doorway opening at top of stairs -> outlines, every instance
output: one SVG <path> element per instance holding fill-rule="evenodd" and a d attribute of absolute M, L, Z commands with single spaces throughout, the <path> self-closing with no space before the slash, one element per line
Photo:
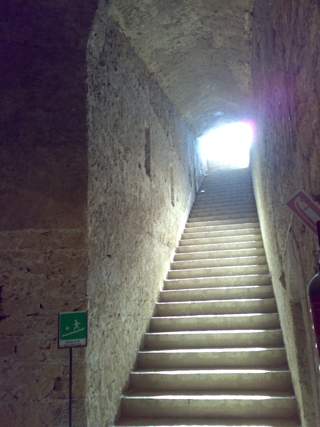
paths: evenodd
<path fill-rule="evenodd" d="M 233 169 L 246 168 L 249 166 L 250 154 L 250 150 L 253 139 L 253 124 L 248 121 L 241 121 L 222 125 L 214 128 L 204 135 L 199 138 L 200 147 L 203 158 L 209 169 Z"/>

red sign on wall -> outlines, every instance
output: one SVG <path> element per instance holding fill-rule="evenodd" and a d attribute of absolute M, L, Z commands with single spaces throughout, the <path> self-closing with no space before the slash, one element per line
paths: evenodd
<path fill-rule="evenodd" d="M 294 193 L 288 201 L 287 205 L 298 218 L 318 237 L 317 226 L 317 222 L 320 221 L 320 209 L 308 195 L 302 190 L 298 190 L 298 191 Z"/>

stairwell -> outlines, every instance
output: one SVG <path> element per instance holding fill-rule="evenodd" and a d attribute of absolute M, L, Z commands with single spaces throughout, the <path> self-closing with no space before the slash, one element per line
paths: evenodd
<path fill-rule="evenodd" d="M 118 426 L 173 426 L 177 425 L 292 427 L 301 426 L 286 357 L 276 304 L 266 261 L 255 204 L 250 174 L 248 169 L 218 171 L 207 176 L 198 194 L 156 307 L 144 340 L 144 346 L 138 354 L 135 370 L 131 373 L 127 392 L 122 398 Z"/>

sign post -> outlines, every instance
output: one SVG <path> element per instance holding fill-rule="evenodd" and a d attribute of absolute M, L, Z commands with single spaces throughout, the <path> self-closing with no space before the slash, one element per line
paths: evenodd
<path fill-rule="evenodd" d="M 67 313 L 59 313 L 58 330 L 58 348 L 61 349 L 65 348 L 69 348 L 69 427 L 72 427 L 72 347 L 85 347 L 87 344 L 87 312 L 69 312 Z"/>
<path fill-rule="evenodd" d="M 296 216 L 318 237 L 318 250 L 313 252 L 318 255 L 317 273 L 311 280 L 308 285 L 308 292 L 310 308 L 310 311 L 312 315 L 313 323 L 313 327 L 315 335 L 316 345 L 318 352 L 318 356 L 320 356 L 320 256 L 320 209 L 308 195 L 302 190 L 297 190 L 291 197 L 286 204 Z"/>
<path fill-rule="evenodd" d="M 317 224 L 320 220 L 320 209 L 308 195 L 302 190 L 297 190 L 291 197 L 286 204 L 297 217 L 318 237 L 318 233 Z"/>

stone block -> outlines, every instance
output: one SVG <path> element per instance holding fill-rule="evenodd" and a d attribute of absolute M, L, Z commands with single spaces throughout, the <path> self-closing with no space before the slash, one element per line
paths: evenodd
<path fill-rule="evenodd" d="M 285 0 L 270 4 L 256 1 L 253 35 L 252 78 L 253 97 L 255 108 L 254 118 L 257 126 L 257 138 L 253 148 L 251 166 L 261 226 L 270 270 L 274 278 L 275 293 L 288 354 L 288 359 L 301 414 L 301 424 L 306 427 L 320 425 L 319 400 L 318 386 L 314 383 L 319 381 L 318 360 L 314 360 L 312 347 L 306 338 L 310 335 L 305 303 L 306 287 L 314 272 L 315 260 L 312 256 L 312 251 L 318 246 L 316 237 L 292 215 L 285 203 L 294 192 L 302 188 L 317 201 L 320 156 L 317 147 L 317 126 L 319 114 L 319 61 L 320 43 L 319 6 L 302 2 L 290 5 Z"/>
<path fill-rule="evenodd" d="M 1 421 L 5 427 L 18 426 L 21 420 L 20 416 L 18 420 L 18 412 L 20 412 L 15 404 L 5 404 L 1 403 L 0 406 L 0 417 Z"/>
<path fill-rule="evenodd" d="M 19 244 L 22 239 L 23 238 L 16 234 L 18 233 L 11 232 L 7 232 L 3 231 L 5 232 L 0 232 L 0 250 L 5 252 L 8 251 L 12 251 L 16 250 L 19 245 Z"/>
<path fill-rule="evenodd" d="M 16 354 L 18 343 L 19 345 L 19 339 L 12 340 L 8 339 L 4 339 L 4 337 L 1 337 L 0 356 L 0 358 L 5 358 L 9 356 L 13 356 Z"/>

